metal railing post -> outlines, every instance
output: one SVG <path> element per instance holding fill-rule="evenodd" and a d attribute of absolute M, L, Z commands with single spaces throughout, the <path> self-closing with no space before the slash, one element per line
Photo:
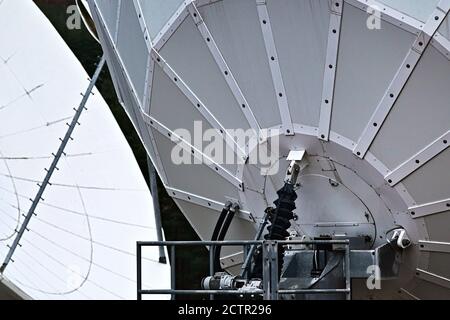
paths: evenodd
<path fill-rule="evenodd" d="M 141 250 L 142 248 L 139 242 L 137 244 L 137 250 L 136 254 L 137 260 L 137 300 L 142 300 L 142 259 Z"/>
<path fill-rule="evenodd" d="M 215 273 L 214 266 L 214 245 L 210 245 L 212 246 L 209 246 L 209 270 L 210 276 L 214 276 L 214 271 Z M 214 300 L 214 296 L 212 293 L 210 296 L 210 300 Z"/>
<path fill-rule="evenodd" d="M 241 268 L 241 277 L 245 277 L 250 269 L 251 263 L 254 253 L 256 249 L 256 245 L 252 245 L 250 250 L 246 253 L 246 257 L 244 263 Z M 267 212 L 266 214 L 263 221 L 260 225 L 258 231 L 254 240 L 257 241 L 260 239 L 264 231 L 265 226 L 268 224 L 268 219 L 269 215 Z"/>
<path fill-rule="evenodd" d="M 270 263 L 271 261 L 270 268 L 271 270 L 270 275 L 271 287 L 270 285 L 271 291 L 271 295 L 270 299 L 273 300 L 278 300 L 278 293 L 279 277 L 278 256 L 278 244 L 276 241 L 272 241 L 270 246 L 271 258 Z"/>
<path fill-rule="evenodd" d="M 160 209 L 158 189 L 157 178 L 157 173 L 155 168 L 150 158 L 151 157 L 147 157 L 148 169 L 149 173 L 150 185 L 150 190 L 152 194 L 155 222 L 155 226 L 157 234 L 157 241 L 164 241 L 163 237 L 161 217 L 161 213 Z M 159 262 L 164 264 L 168 263 L 165 255 L 165 249 L 163 246 L 159 246 Z"/>
<path fill-rule="evenodd" d="M 264 300 L 270 300 L 271 296 L 271 291 L 270 270 L 271 259 L 270 254 L 270 245 L 268 242 L 264 242 L 261 247 L 263 251 L 263 280 Z"/>
<path fill-rule="evenodd" d="M 177 246 L 173 245 L 169 248 L 171 248 L 171 254 L 170 252 L 171 257 L 170 261 L 171 273 L 171 287 L 172 291 L 175 291 L 176 289 L 176 247 Z M 176 299 L 176 294 L 174 293 L 172 293 L 172 295 L 171 299 L 174 300 Z"/>
<path fill-rule="evenodd" d="M 350 245 L 348 242 L 347 245 L 345 247 L 345 269 L 346 285 L 346 289 L 347 291 L 346 296 L 346 300 L 351 300 L 351 279 L 350 260 Z"/>

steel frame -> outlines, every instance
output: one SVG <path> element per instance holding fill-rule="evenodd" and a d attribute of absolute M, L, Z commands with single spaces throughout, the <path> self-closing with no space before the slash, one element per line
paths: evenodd
<path fill-rule="evenodd" d="M 168 39 L 175 30 L 189 14 L 188 9 L 191 1 L 185 1 L 171 18 L 167 26 L 172 26 L 172 28 L 167 27 L 166 30 L 167 34 L 161 35 L 160 39 Z M 354 148 L 355 143 L 331 131 L 330 136 L 330 141 L 334 142 L 347 148 Z M 319 131 L 318 128 L 308 127 L 304 129 L 305 126 L 298 124 L 293 124 L 292 127 L 294 128 L 293 133 L 298 133 L 317 136 Z M 371 155 L 368 160 L 381 174 L 385 175 L 387 172 L 381 162 Z M 396 189 L 400 188 L 402 192 L 399 193 L 409 205 L 415 204 L 414 201 L 409 194 L 404 192 L 405 190 L 401 184 L 397 184 L 395 187 Z M 196 1 L 197 7 L 217 2 L 216 0 L 206 0 L 204 1 Z M 358 0 L 344 0 L 353 5 L 359 5 L 360 10 L 362 5 L 368 5 Z M 122 62 L 113 41 L 111 40 L 116 56 L 121 64 Z M 153 136 L 150 133 L 155 154 L 158 155 L 158 153 Z M 130 83 L 130 79 L 125 70 L 122 70 L 129 85 Z M 386 10 L 383 15 L 387 17 L 386 13 L 393 13 L 398 12 L 394 10 Z M 237 176 L 240 176 L 243 172 L 241 167 L 238 171 Z M 140 7 L 135 5 L 138 16 L 140 12 Z M 168 186 L 167 179 L 165 176 L 163 180 L 167 188 Z M 160 48 L 164 44 L 159 41 L 155 41 L 160 44 Z M 267 11 L 264 0 L 262 3 Z M 141 27 L 145 28 L 147 27 L 141 23 Z M 241 190 L 240 192 L 242 196 L 245 192 Z M 149 101 L 149 97 L 147 97 L 145 101 Z M 153 50 L 155 50 L 155 46 L 152 46 Z M 108 31 L 106 29 L 107 35 L 109 35 Z M 157 171 L 161 173 L 161 169 Z M 374 3 L 378 3 L 375 0 Z M 99 14 L 102 20 L 101 14 Z M 415 21 L 413 18 L 411 21 Z M 104 28 L 103 20 L 102 23 Z M 149 89 L 149 94 L 151 93 Z M 136 98 L 137 101 L 140 101 Z"/>
<path fill-rule="evenodd" d="M 165 31 L 155 42 L 146 41 L 148 47 L 159 56 L 156 49 L 163 46 L 170 36 L 176 30 L 186 17 L 198 11 L 196 10 L 189 12 L 189 8 L 194 8 L 217 2 L 216 0 L 207 0 L 203 1 L 195 1 L 195 6 L 189 1 L 185 1 L 172 17 L 167 25 Z M 408 31 L 418 33 L 421 29 L 421 22 L 405 15 L 403 15 L 397 11 L 381 5 L 383 9 L 388 9 L 383 11 L 382 18 Z M 354 149 L 356 144 L 348 139 L 333 132 L 329 132 L 329 140 L 338 144 L 348 149 Z M 151 86 L 153 70 L 153 65 L 156 63 L 150 54 L 148 66 L 147 86 L 148 86 L 144 100 L 147 105 L 151 97 Z M 377 159 L 368 151 L 365 158 L 375 169 L 383 175 L 389 174 L 389 170 Z M 319 135 L 319 128 L 308 127 L 298 124 L 292 124 L 293 129 L 292 133 L 299 133 L 309 135 Z M 406 191 L 403 184 L 399 183 L 394 186 L 399 192 L 403 199 L 410 207 L 414 207 L 414 200 Z M 368 2 L 360 0 L 343 0 L 347 3 L 357 7 L 363 11 L 367 6 Z M 106 36 L 108 35 L 116 57 L 121 65 L 123 63 L 117 51 L 114 40 L 105 27 Z M 128 85 L 132 88 L 134 99 L 139 101 L 136 95 L 126 70 L 122 69 Z M 436 33 L 432 41 L 434 43 L 442 43 L 445 38 Z M 152 134 L 150 134 L 152 141 L 154 151 L 159 161 L 158 150 Z M 137 0 L 134 0 L 137 14 L 140 14 L 140 8 Z M 164 173 L 162 178 L 166 188 L 170 188 Z M 198 204 L 206 206 L 210 201 L 198 201 Z M 96 10 L 97 12 L 104 27 L 103 16 Z M 237 175 L 239 177 L 243 172 L 243 168 L 239 168 Z M 141 21 L 141 27 L 146 31 L 146 26 Z M 245 196 L 245 190 L 240 189 L 240 194 Z M 259 2 L 267 10 L 264 1 Z M 370 1 L 369 3 L 380 4 L 376 1 Z M 120 5 L 118 8 L 118 18 L 120 14 Z M 285 128 L 282 125 L 276 130 Z M 148 113 L 148 110 L 144 110 L 143 114 Z M 157 171 L 161 173 L 162 167 Z M 139 108 L 143 109 L 139 102 Z M 118 36 L 116 31 L 115 38 Z M 189 195 L 190 199 L 194 198 Z"/>
<path fill-rule="evenodd" d="M 419 34 L 415 44 L 416 46 L 421 35 L 429 39 L 429 43 L 438 49 L 441 53 L 449 58 L 450 41 L 436 31 L 430 35 L 430 29 L 420 21 L 401 13 L 382 4 L 377 1 L 367 0 L 345 0 L 343 1 L 362 10 L 366 9 L 368 5 L 377 4 L 384 9 L 382 13 L 382 19 L 412 33 Z M 152 49 L 157 50 L 163 46 L 178 27 L 189 14 L 189 6 L 198 7 L 208 5 L 221 0 L 198 0 L 194 1 L 185 1 L 182 5 L 172 17 L 165 28 L 154 41 L 150 43 Z M 409 211 L 415 210 L 413 218 L 417 219 L 432 214 L 447 211 L 447 200 L 421 205 L 411 205 L 415 200 L 408 194 L 400 191 L 404 189 L 401 183 L 393 185 L 399 192 L 405 202 L 410 205 Z M 360 154 L 359 158 L 364 158 L 379 172 L 384 175 L 388 174 L 386 167 L 379 161 L 368 151 L 370 144 L 365 151 L 364 155 Z M 117 42 L 117 31 L 113 37 L 104 25 L 104 20 L 97 8 L 96 13 L 100 18 L 100 22 L 113 47 L 115 55 L 119 62 L 123 65 L 122 61 L 115 45 Z M 329 132 L 329 140 L 349 149 L 352 145 L 355 153 L 355 143 L 333 132 Z M 148 60 L 153 62 L 147 64 L 148 72 L 147 85 L 148 87 L 145 95 L 144 102 L 150 101 L 152 72 L 154 61 L 150 58 Z M 138 101 L 140 100 L 135 96 L 136 93 L 125 69 L 121 69 L 128 84 L 133 91 L 133 98 Z M 450 5 L 450 1 L 444 0 L 439 3 L 440 9 L 448 12 Z M 152 141 L 154 152 L 159 160 L 157 148 L 152 134 L 150 134 Z M 267 10 L 264 0 L 257 0 L 258 10 L 262 6 Z M 418 52 L 413 48 L 410 54 L 415 60 Z M 117 15 L 117 26 L 119 23 L 120 11 L 121 9 L 120 0 Z M 293 129 L 292 133 L 298 132 L 299 125 L 293 124 Z M 281 128 L 286 128 L 285 123 L 292 123 L 292 120 L 288 121 L 284 120 Z M 312 128 L 317 137 L 318 132 L 318 128 Z M 281 81 L 282 81 L 280 68 L 278 62 L 277 63 Z M 167 189 L 167 179 L 163 179 Z M 273 48 L 276 52 L 275 44 L 273 40 Z M 148 113 L 148 110 L 143 110 L 143 114 Z M 158 171 L 164 170 L 161 165 Z M 405 85 L 409 78 L 407 77 L 404 84 Z M 272 71 L 273 65 L 269 62 Z M 286 100 L 287 111 L 289 107 Z M 142 109 L 141 103 L 137 105 Z M 204 204 L 208 202 L 198 201 Z M 191 3 L 195 1 L 195 6 Z M 423 51 L 419 55 L 419 60 Z"/>
<path fill-rule="evenodd" d="M 341 293 L 345 294 L 347 300 L 351 300 L 350 243 L 348 240 L 324 240 L 302 241 L 280 241 L 248 240 L 246 241 L 163 241 L 137 242 L 136 246 L 137 254 L 137 300 L 142 300 L 143 295 L 171 295 L 173 300 L 178 295 L 209 295 L 211 299 L 215 295 L 224 295 L 251 296 L 262 295 L 265 300 L 278 300 L 280 294 L 332 294 Z M 213 268 L 211 268 L 213 248 L 219 246 L 238 247 L 261 246 L 263 253 L 263 290 L 255 290 L 251 292 L 243 292 L 232 290 L 177 290 L 175 280 L 175 253 L 177 247 L 191 247 L 194 246 L 205 246 L 209 247 L 210 253 L 210 275 L 213 276 Z M 286 245 L 321 245 L 319 244 L 338 245 L 345 246 L 344 268 L 344 272 L 346 280 L 346 288 L 340 289 L 311 289 L 279 290 L 278 253 L 278 247 Z M 171 254 L 171 289 L 142 289 L 142 247 L 159 247 L 161 246 L 168 247 Z"/>

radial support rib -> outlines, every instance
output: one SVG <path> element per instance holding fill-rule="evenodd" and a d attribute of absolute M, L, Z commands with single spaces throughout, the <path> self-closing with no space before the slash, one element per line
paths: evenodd
<path fill-rule="evenodd" d="M 294 129 L 287 97 L 282 75 L 281 68 L 279 62 L 274 38 L 271 26 L 267 7 L 266 0 L 256 0 L 257 9 L 259 17 L 267 54 L 273 82 L 277 96 L 277 100 L 282 122 L 282 127 L 285 135 L 294 135 Z"/>
<path fill-rule="evenodd" d="M 353 152 L 357 157 L 364 158 L 368 150 L 375 139 L 378 133 L 407 83 L 433 37 L 445 19 L 448 13 L 448 9 L 447 0 L 441 0 L 441 1 L 417 37 L 411 49 L 410 49 L 403 62 L 378 105 L 371 119 L 362 134 Z"/>
<path fill-rule="evenodd" d="M 326 64 L 324 73 L 324 77 L 319 128 L 319 138 L 323 140 L 328 141 L 330 133 L 331 118 L 334 99 L 335 84 L 338 58 L 341 29 L 343 9 L 343 0 L 331 0 L 329 5 L 331 9 L 327 51 Z"/>
<path fill-rule="evenodd" d="M 195 4 L 191 3 L 188 7 L 188 10 L 208 48 L 227 84 L 232 93 L 251 128 L 259 135 L 260 127 L 252 111 L 252 109 L 239 86 L 231 70 L 227 64 L 223 56 L 212 35 L 206 25 L 202 17 Z"/>

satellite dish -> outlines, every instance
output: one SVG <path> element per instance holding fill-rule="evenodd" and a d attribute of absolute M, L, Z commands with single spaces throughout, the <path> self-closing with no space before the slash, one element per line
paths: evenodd
<path fill-rule="evenodd" d="M 174 0 L 110 1 L 88 0 L 120 99 L 135 125 L 167 189 L 202 239 L 209 240 L 224 203 L 228 200 L 239 203 L 240 213 L 231 226 L 228 239 L 252 239 L 264 215 L 264 211 L 277 197 L 276 193 L 283 185 L 289 163 L 287 156 L 294 151 L 306 152 L 309 165 L 299 175 L 295 214 L 299 217 L 289 230 L 299 236 L 313 238 L 327 235 L 357 239 L 353 248 L 368 249 L 387 243 L 395 231 L 406 232 L 410 246 L 404 253 L 398 277 L 385 283 L 382 290 L 368 290 L 364 281 L 354 281 L 353 298 L 399 298 L 412 299 L 450 298 L 450 239 L 448 228 L 450 221 L 450 143 L 449 77 L 450 72 L 449 1 L 407 1 L 313 0 L 260 1 L 256 0 L 190 1 Z M 232 149 L 237 157 L 246 160 L 229 163 L 208 159 L 200 164 L 174 164 L 173 149 L 181 145 L 194 159 L 205 158 L 205 145 L 189 139 L 196 136 L 196 122 L 202 124 L 204 130 L 214 128 L 222 134 L 225 153 Z M 278 169 L 274 174 L 261 175 L 261 165 L 246 161 L 259 146 L 276 149 L 280 157 L 271 164 Z M 230 138 L 226 129 L 238 129 L 267 133 L 255 149 Z M 242 252 L 226 251 L 222 265 L 230 270 L 243 262 Z"/>
<path fill-rule="evenodd" d="M 8 265 L 1 276 L 0 295 L 13 291 L 17 296 L 38 299 L 136 299 L 136 240 L 157 240 L 152 200 L 149 190 L 131 150 L 107 105 L 98 90 L 94 88 L 72 137 L 45 192 L 12 258 L 13 262 Z M 76 58 L 51 24 L 32 1 L 4 0 L 0 6 L 0 42 L 0 77 L 2 85 L 0 90 L 0 256 L 3 262 L 29 209 L 50 164 L 65 134 L 73 116 L 89 83 L 88 76 Z M 170 286 L 169 266 L 158 263 L 158 248 L 144 252 L 143 266 L 159 274 L 157 278 L 144 277 L 143 281 L 148 287 Z"/>

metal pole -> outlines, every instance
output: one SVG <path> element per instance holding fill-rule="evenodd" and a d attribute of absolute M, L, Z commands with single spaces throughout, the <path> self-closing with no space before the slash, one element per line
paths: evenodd
<path fill-rule="evenodd" d="M 263 260 L 262 264 L 263 268 L 263 284 L 264 296 L 264 300 L 270 300 L 271 298 L 271 291 L 270 270 L 270 263 L 271 265 L 270 256 L 270 246 L 268 242 L 264 242 L 261 247 L 263 251 Z"/>
<path fill-rule="evenodd" d="M 210 276 L 214 276 L 214 247 L 212 244 L 209 248 L 209 270 Z M 214 300 L 214 295 L 212 294 L 211 293 L 210 298 L 211 301 Z"/>
<path fill-rule="evenodd" d="M 148 167 L 150 183 L 150 187 L 152 195 L 155 219 L 155 225 L 157 233 L 157 241 L 163 241 L 162 225 L 161 218 L 158 189 L 157 180 L 157 173 L 155 168 L 149 156 L 147 158 Z M 167 259 L 166 259 L 164 246 L 159 246 L 159 262 L 165 264 L 167 263 Z"/>
<path fill-rule="evenodd" d="M 142 252 L 142 248 L 140 244 L 138 242 L 137 245 L 137 300 L 142 300 L 142 266 L 141 268 L 142 258 L 141 254 Z"/>
<path fill-rule="evenodd" d="M 61 144 L 56 154 L 54 154 L 54 158 L 49 168 L 43 181 L 39 186 L 39 189 L 25 218 L 19 230 L 1 267 L 0 268 L 0 273 L 3 273 L 10 261 L 24 233 L 28 229 L 27 227 L 33 215 L 35 215 L 35 211 L 48 185 L 50 184 L 50 180 L 55 170 L 59 170 L 57 167 L 59 161 L 68 143 L 72 138 L 71 136 L 78 122 L 88 100 L 96 83 L 106 61 L 105 56 L 103 56 L 99 63 L 80 104 L 70 124 L 68 124 L 68 129 L 63 139 L 61 139 Z"/>
<path fill-rule="evenodd" d="M 279 281 L 278 260 L 278 243 L 274 240 L 271 244 L 270 249 L 269 249 L 271 253 L 270 268 L 270 277 L 271 277 L 270 281 L 271 283 L 270 288 L 271 296 L 270 300 L 275 301 L 273 300 L 278 300 L 278 285 Z"/>
<path fill-rule="evenodd" d="M 174 245 L 175 246 L 171 246 L 171 254 L 170 252 L 171 257 L 170 261 L 171 271 L 171 288 L 174 292 L 176 289 L 176 246 Z M 176 299 L 176 295 L 174 294 L 173 293 L 171 299 L 174 300 Z"/>
<path fill-rule="evenodd" d="M 346 289 L 348 290 L 346 294 L 346 298 L 347 300 L 351 300 L 351 279 L 350 260 L 350 246 L 349 242 L 346 246 L 345 253 L 345 264 L 346 284 Z"/>

